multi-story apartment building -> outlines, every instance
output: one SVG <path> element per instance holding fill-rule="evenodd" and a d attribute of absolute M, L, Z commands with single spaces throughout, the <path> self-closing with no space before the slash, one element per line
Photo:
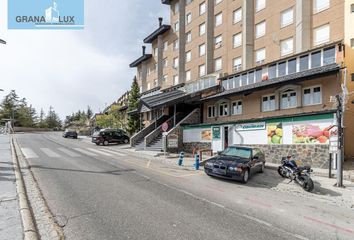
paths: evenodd
<path fill-rule="evenodd" d="M 317 158 L 317 166 L 325 167 L 328 161 L 330 139 L 330 132 L 335 129 L 337 107 L 333 97 L 347 91 L 348 98 L 346 103 L 345 124 L 346 140 L 354 133 L 354 107 L 351 94 L 354 90 L 354 31 L 351 25 L 354 21 L 354 0 L 286 0 L 282 1 L 262 0 L 162 0 L 163 4 L 169 5 L 171 10 L 170 25 L 164 25 L 161 18 L 158 28 L 143 41 L 147 44 L 151 44 L 153 50 L 151 55 L 143 52 L 143 56 L 132 63 L 130 67 L 137 67 L 137 74 L 142 93 L 146 98 L 147 106 L 150 98 L 159 98 L 172 90 L 181 92 L 173 103 L 180 97 L 185 105 L 187 94 L 192 95 L 204 89 L 215 90 L 215 85 L 220 87 L 219 92 L 211 91 L 206 97 L 205 92 L 196 99 L 187 103 L 199 108 L 201 114 L 200 123 L 184 127 L 182 145 L 185 149 L 196 148 L 211 148 L 215 151 L 221 150 L 229 144 L 257 144 L 267 152 L 269 156 L 276 157 L 274 153 L 287 154 L 295 152 L 309 160 Z M 345 141 L 346 156 L 354 156 L 354 148 L 350 148 L 350 141 Z M 169 104 L 159 106 L 166 115 L 172 112 L 163 110 Z M 145 113 L 144 118 L 149 115 Z"/>

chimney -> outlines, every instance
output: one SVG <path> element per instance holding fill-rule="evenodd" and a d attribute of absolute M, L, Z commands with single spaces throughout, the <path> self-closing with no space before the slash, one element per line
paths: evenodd
<path fill-rule="evenodd" d="M 146 46 L 142 46 L 142 51 L 144 57 L 145 54 Z"/>
<path fill-rule="evenodd" d="M 162 24 L 163 18 L 161 17 L 158 18 L 159 22 L 159 25 L 161 28 Z"/>

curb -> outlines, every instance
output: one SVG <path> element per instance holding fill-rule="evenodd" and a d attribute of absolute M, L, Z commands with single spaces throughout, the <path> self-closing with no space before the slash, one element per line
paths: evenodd
<path fill-rule="evenodd" d="M 12 159 L 14 164 L 14 168 L 16 179 L 16 188 L 19 200 L 19 205 L 21 218 L 23 227 L 24 235 L 24 240 L 39 240 L 39 237 L 37 229 L 34 220 L 32 210 L 29 205 L 29 203 L 22 174 L 21 174 L 19 162 L 17 157 L 17 153 L 14 145 L 13 138 L 11 138 L 10 145 L 11 145 L 11 149 Z"/>

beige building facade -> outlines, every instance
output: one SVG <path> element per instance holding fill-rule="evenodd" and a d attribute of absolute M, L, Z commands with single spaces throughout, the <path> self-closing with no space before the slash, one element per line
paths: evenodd
<path fill-rule="evenodd" d="M 345 116 L 345 135 L 347 139 L 354 134 L 354 106 L 353 102 L 354 80 L 354 32 L 353 28 L 354 16 L 354 0 L 287 0 L 281 1 L 262 0 L 162 0 L 162 4 L 170 6 L 170 17 L 168 25 L 159 19 L 156 30 L 144 39 L 144 43 L 151 45 L 152 52 L 148 54 L 143 49 L 143 55 L 130 65 L 137 68 L 137 78 L 143 95 L 157 94 L 174 87 L 190 93 L 202 90 L 215 85 L 220 85 L 220 93 L 200 100 L 198 105 L 202 110 L 201 124 L 218 125 L 226 122 L 230 126 L 243 121 L 254 121 L 278 117 L 332 114 L 331 120 L 335 126 L 336 105 L 333 101 L 333 96 L 343 93 L 342 89 L 347 90 L 347 96 Z M 354 156 L 354 151 L 349 142 L 345 140 L 347 157 Z M 262 106 L 271 104 L 272 109 L 263 111 Z M 222 111 L 220 105 L 228 110 L 219 116 Z M 234 114 L 238 107 L 243 109 L 240 113 Z M 217 151 L 225 147 L 222 143 Z M 210 140 L 211 148 L 214 143 Z"/>

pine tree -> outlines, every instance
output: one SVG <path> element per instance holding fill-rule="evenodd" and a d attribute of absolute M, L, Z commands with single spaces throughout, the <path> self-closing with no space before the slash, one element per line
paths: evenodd
<path fill-rule="evenodd" d="M 134 77 L 133 82 L 131 86 L 131 89 L 130 94 L 128 98 L 128 112 L 137 109 L 139 105 L 140 90 L 137 81 L 136 77 Z M 136 115 L 130 115 L 128 118 L 128 124 L 127 131 L 132 135 L 138 131 L 140 130 L 140 118 L 138 114 Z"/>
<path fill-rule="evenodd" d="M 48 114 L 46 118 L 46 123 L 48 128 L 52 128 L 61 127 L 61 122 L 59 117 L 55 111 L 54 110 L 52 106 L 50 106 Z"/>
<path fill-rule="evenodd" d="M 86 115 L 88 119 L 91 119 L 92 115 L 93 117 L 93 112 L 90 106 L 87 107 Z"/>
<path fill-rule="evenodd" d="M 39 118 L 38 127 L 41 128 L 47 128 L 47 125 L 45 119 L 46 121 L 46 117 L 43 109 L 41 107 Z"/>

